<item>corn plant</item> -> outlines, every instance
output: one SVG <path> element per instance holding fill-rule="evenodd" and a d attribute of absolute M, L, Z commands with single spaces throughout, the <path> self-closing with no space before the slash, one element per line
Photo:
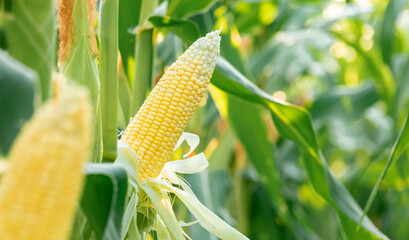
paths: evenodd
<path fill-rule="evenodd" d="M 9 156 L 10 165 L 2 181 L 0 189 L 0 203 L 2 207 L 1 218 L 1 239 L 65 239 L 70 232 L 82 186 L 83 177 L 82 166 L 87 160 L 90 148 L 91 132 L 91 114 L 88 94 L 85 89 L 63 88 L 57 97 L 37 110 L 32 119 L 25 125 L 14 144 Z"/>
<path fill-rule="evenodd" d="M 408 58 L 407 1 L 324 1 L 136 0 L 0 0 L 0 239 L 301 239 L 406 239 L 409 233 L 401 223 L 408 220 L 407 201 L 407 163 L 401 159 L 407 157 L 408 137 Z"/>

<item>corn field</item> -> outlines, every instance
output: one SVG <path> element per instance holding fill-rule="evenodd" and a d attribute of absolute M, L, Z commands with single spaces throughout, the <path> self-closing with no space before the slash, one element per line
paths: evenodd
<path fill-rule="evenodd" d="M 218 240 L 330 240 L 409 239 L 409 150 L 409 1 L 405 0 L 273 0 L 0 0 L 0 240 Z"/>

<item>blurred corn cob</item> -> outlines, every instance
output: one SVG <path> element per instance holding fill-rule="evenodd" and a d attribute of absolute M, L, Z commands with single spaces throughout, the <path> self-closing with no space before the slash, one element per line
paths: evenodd
<path fill-rule="evenodd" d="M 71 230 L 71 226 L 81 192 L 83 179 L 83 164 L 87 160 L 90 148 L 91 130 L 91 110 L 88 93 L 83 89 L 66 87 L 59 96 L 39 109 L 31 120 L 27 123 L 14 143 L 9 156 L 10 166 L 2 180 L 0 187 L 0 239 L 12 239 L 51 240 L 67 239 Z"/>
<path fill-rule="evenodd" d="M 128 126 L 121 139 L 125 143 L 133 149 L 138 154 L 139 162 L 138 175 L 140 179 L 154 178 L 158 176 L 165 163 L 168 161 L 173 149 L 197 106 L 204 94 L 213 72 L 219 53 L 220 38 L 219 31 L 214 31 L 199 39 L 189 47 L 183 55 L 167 70 L 137 113 L 135 117 Z"/>

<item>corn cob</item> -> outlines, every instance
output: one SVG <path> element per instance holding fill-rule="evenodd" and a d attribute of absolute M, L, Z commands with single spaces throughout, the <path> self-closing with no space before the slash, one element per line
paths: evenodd
<path fill-rule="evenodd" d="M 139 167 L 138 174 L 139 179 L 157 178 L 164 165 L 169 159 L 173 149 L 196 108 L 204 94 L 213 72 L 219 54 L 220 40 L 219 31 L 214 31 L 199 39 L 192 44 L 165 73 L 154 88 L 125 131 L 121 139 L 126 144 L 135 151 L 138 156 Z"/>
<path fill-rule="evenodd" d="M 64 92 L 38 110 L 31 120 L 23 128 L 12 148 L 9 156 L 10 166 L 0 184 L 0 239 L 27 240 L 62 240 L 68 238 L 82 188 L 83 176 L 83 164 L 87 160 L 90 147 L 91 109 L 87 92 L 83 89 L 73 88 L 66 88 Z"/>

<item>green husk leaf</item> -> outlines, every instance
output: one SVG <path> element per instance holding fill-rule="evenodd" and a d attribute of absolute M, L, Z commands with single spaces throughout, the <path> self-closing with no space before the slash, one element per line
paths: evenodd
<path fill-rule="evenodd" d="M 89 6 L 88 2 L 84 0 L 73 0 L 72 13 L 63 5 L 59 9 L 60 29 L 66 29 L 63 31 L 68 31 L 67 39 L 61 39 L 61 31 L 60 34 L 60 42 L 66 41 L 65 45 L 60 45 L 60 60 L 62 65 L 61 69 L 68 80 L 84 86 L 89 90 L 92 104 L 95 110 L 94 128 L 94 142 L 92 158 L 92 162 L 100 162 L 101 156 L 102 132 L 101 108 L 99 95 L 100 91 L 100 83 L 98 66 L 96 56 L 97 56 L 93 26 L 90 22 L 90 19 L 93 19 L 94 11 L 93 6 Z M 64 18 L 66 13 L 62 11 L 67 11 L 71 14 L 68 19 Z M 68 26 L 61 26 L 61 24 L 68 24 Z M 64 4 L 63 0 L 60 4 Z M 70 26 L 70 21 L 72 21 Z"/>
<path fill-rule="evenodd" d="M 0 156 L 2 154 L 6 155 L 13 141 L 26 121 L 30 118 L 34 110 L 35 88 L 37 81 L 37 74 L 5 53 L 0 50 L 0 71 L 2 75 L 0 78 Z"/>
<path fill-rule="evenodd" d="M 51 94 L 51 82 L 52 72 L 54 68 L 55 44 L 56 35 L 55 26 L 55 1 L 51 0 L 40 1 L 22 0 L 6 0 L 6 4 L 10 6 L 10 11 L 5 18 L 4 26 L 8 50 L 9 54 L 28 67 L 34 70 L 39 75 L 41 95 L 43 101 L 47 100 Z"/>
<path fill-rule="evenodd" d="M 93 9 L 89 9 L 87 1 L 83 0 L 74 0 L 71 16 L 71 19 L 61 19 L 65 21 L 59 24 L 68 24 L 67 22 L 72 21 L 72 24 L 67 27 L 66 31 L 72 32 L 72 38 L 68 38 L 65 48 L 60 47 L 60 55 L 64 53 L 64 57 L 59 56 L 62 65 L 61 70 L 69 80 L 75 82 L 88 88 L 90 92 L 92 104 L 96 110 L 99 103 L 99 74 L 96 56 L 96 51 L 94 43 L 95 39 L 93 31 L 93 27 L 90 23 L 90 19 Z M 61 9 L 59 14 L 62 14 Z"/>

